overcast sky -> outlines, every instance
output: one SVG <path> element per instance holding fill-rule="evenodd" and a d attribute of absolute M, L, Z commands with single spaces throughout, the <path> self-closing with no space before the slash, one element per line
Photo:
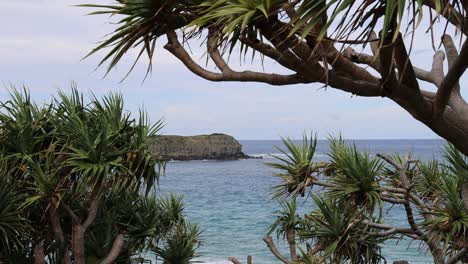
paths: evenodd
<path fill-rule="evenodd" d="M 6 100 L 8 89 L 13 85 L 17 87 L 25 85 L 30 89 L 33 98 L 39 101 L 49 100 L 58 89 L 69 90 L 71 81 L 75 81 L 82 92 L 92 91 L 97 94 L 103 94 L 109 91 L 119 91 L 124 95 L 127 110 L 134 111 L 143 105 L 154 121 L 164 117 L 166 124 L 164 134 L 192 135 L 218 132 L 230 134 L 239 139 L 276 139 L 282 136 L 298 137 L 305 131 L 316 131 L 322 139 L 329 134 L 341 132 L 346 138 L 361 139 L 438 138 L 435 134 L 388 99 L 378 98 L 360 98 L 329 88 L 325 90 L 318 84 L 280 87 L 251 83 L 212 83 L 195 76 L 163 49 L 164 39 L 158 42 L 159 49 L 154 59 L 153 73 L 142 83 L 146 67 L 145 61 L 141 62 L 129 78 L 120 83 L 132 59 L 132 55 L 109 76 L 104 79 L 102 70 L 94 71 L 102 54 L 87 59 L 81 60 L 102 38 L 114 28 L 104 16 L 84 16 L 89 10 L 71 6 L 82 3 L 109 1 L 85 0 L 0 0 L 0 88 L 0 100 Z M 429 36 L 419 32 L 412 54 L 413 63 L 426 69 L 430 68 L 433 53 Z M 281 70 L 278 66 L 268 61 L 265 66 L 267 71 Z M 194 45 L 194 57 L 203 62 L 202 52 Z M 432 89 L 431 85 L 425 83 L 423 88 Z"/>

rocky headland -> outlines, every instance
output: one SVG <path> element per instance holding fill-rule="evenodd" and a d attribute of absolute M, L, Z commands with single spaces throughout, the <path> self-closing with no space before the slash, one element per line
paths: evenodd
<path fill-rule="evenodd" d="M 246 155 L 242 152 L 242 146 L 234 137 L 224 134 L 219 134 L 214 134 L 208 135 L 186 136 L 166 135 L 162 135 L 155 137 L 151 149 L 155 156 L 164 160 L 179 160 L 183 161 L 190 160 L 233 160 L 251 158 L 250 156 Z"/>

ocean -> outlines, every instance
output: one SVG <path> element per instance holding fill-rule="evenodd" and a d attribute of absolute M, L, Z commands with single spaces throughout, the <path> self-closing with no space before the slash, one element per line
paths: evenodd
<path fill-rule="evenodd" d="M 279 262 L 269 251 L 262 239 L 266 235 L 268 228 L 274 221 L 273 213 L 278 207 L 278 203 L 271 199 L 271 188 L 279 183 L 278 179 L 273 176 L 274 170 L 267 167 L 263 163 L 272 161 L 270 155 L 279 152 L 274 146 L 282 146 L 281 141 L 252 140 L 240 141 L 246 154 L 264 158 L 232 161 L 199 161 L 171 162 L 167 164 L 165 176 L 162 177 L 160 188 L 162 193 L 172 192 L 176 194 L 183 195 L 186 203 L 186 214 L 192 222 L 198 223 L 202 229 L 204 242 L 199 251 L 201 255 L 198 260 L 209 263 L 230 263 L 227 259 L 231 256 L 237 257 L 241 262 L 246 263 L 247 256 L 251 255 L 254 264 L 270 264 Z M 406 154 L 410 152 L 419 159 L 424 160 L 440 157 L 444 142 L 439 140 L 355 140 L 354 142 L 359 149 L 366 150 L 373 155 L 380 153 L 390 154 L 395 153 Z M 411 263 L 433 263 L 431 258 L 418 242 L 392 240 L 384 245 L 383 253 L 389 263 L 398 260 L 407 260 Z M 404 208 L 395 206 L 390 212 L 386 212 L 386 223 L 405 226 Z M 324 140 L 318 142 L 316 160 L 327 160 L 328 142 Z M 298 200 L 301 214 L 311 211 L 314 207 L 313 201 L 309 200 Z M 283 255 L 288 256 L 288 251 L 284 242 L 274 240 Z"/>

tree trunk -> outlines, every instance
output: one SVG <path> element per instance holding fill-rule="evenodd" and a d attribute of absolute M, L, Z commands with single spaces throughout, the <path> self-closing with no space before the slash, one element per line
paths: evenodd
<path fill-rule="evenodd" d="M 38 243 L 34 246 L 34 264 L 45 264 L 45 257 L 43 249 L 43 247 L 40 242 L 36 242 Z"/>
<path fill-rule="evenodd" d="M 72 251 L 74 259 L 74 264 L 85 264 L 85 230 L 81 224 L 73 223 L 72 226 Z"/>
<path fill-rule="evenodd" d="M 424 97 L 419 90 L 414 89 L 417 87 L 410 87 L 406 85 L 402 85 L 384 95 L 395 102 L 407 111 L 416 119 L 424 124 L 437 134 L 451 143 L 460 151 L 464 154 L 468 156 L 468 106 L 460 96 L 456 94 L 451 97 L 444 111 L 438 116 L 433 115 L 434 102 L 424 99 Z"/>
<path fill-rule="evenodd" d="M 291 259 L 293 262 L 297 260 L 296 245 L 295 234 L 295 230 L 293 229 L 289 229 L 287 233 L 287 240 L 289 245 L 290 251 Z"/>
<path fill-rule="evenodd" d="M 85 264 L 85 233 L 87 229 L 91 226 L 94 221 L 96 217 L 99 204 L 98 200 L 94 195 L 90 202 L 90 206 L 88 209 L 88 215 L 86 219 L 82 225 L 81 220 L 73 211 L 69 206 L 62 202 L 63 207 L 68 213 L 72 219 L 72 252 L 74 259 L 74 264 Z"/>
<path fill-rule="evenodd" d="M 53 198 L 53 205 L 49 207 L 49 216 L 55 239 L 59 241 L 60 245 L 60 246 L 63 250 L 64 258 L 64 263 L 67 264 L 71 264 L 71 258 L 67 251 L 67 247 L 65 241 L 59 217 L 57 213 L 57 209 L 54 204 L 57 204 L 56 198 Z"/>
<path fill-rule="evenodd" d="M 102 264 L 109 264 L 114 263 L 114 262 L 118 257 L 120 253 L 124 243 L 124 238 L 123 234 L 119 234 L 115 239 L 112 246 L 111 250 L 107 256 L 101 263 Z"/>

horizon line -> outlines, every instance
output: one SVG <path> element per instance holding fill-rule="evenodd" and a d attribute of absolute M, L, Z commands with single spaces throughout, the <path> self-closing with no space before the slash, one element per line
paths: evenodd
<path fill-rule="evenodd" d="M 388 141 L 394 140 L 392 141 L 399 140 L 426 140 L 441 141 L 445 141 L 445 139 L 441 138 L 344 138 L 344 140 L 376 140 L 374 141 L 381 140 L 390 140 Z M 236 140 L 243 141 L 279 141 L 283 140 L 281 138 L 269 139 L 237 139 L 236 137 Z M 328 140 L 328 138 L 317 138 L 317 140 Z M 302 140 L 302 138 L 294 138 L 291 140 Z"/>

